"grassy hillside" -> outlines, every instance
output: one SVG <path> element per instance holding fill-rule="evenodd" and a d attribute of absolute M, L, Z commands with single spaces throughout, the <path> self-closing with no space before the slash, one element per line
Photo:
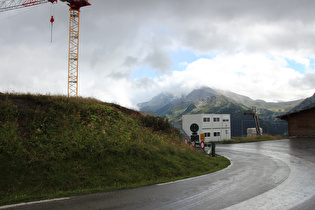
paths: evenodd
<path fill-rule="evenodd" d="M 188 177 L 216 171 L 229 165 L 229 161 L 222 157 L 209 157 L 183 144 L 176 131 L 171 129 L 167 120 L 160 118 L 143 117 L 138 112 L 113 104 L 104 103 L 93 99 L 71 98 L 56 96 L 5 94 L 0 94 L 0 205 L 10 203 L 46 198 L 124 188 L 129 188 Z"/>

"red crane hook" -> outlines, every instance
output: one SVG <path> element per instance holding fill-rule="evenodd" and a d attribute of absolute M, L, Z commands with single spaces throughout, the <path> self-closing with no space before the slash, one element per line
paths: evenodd
<path fill-rule="evenodd" d="M 52 15 L 50 21 L 53 25 L 54 19 L 54 17 Z"/>
<path fill-rule="evenodd" d="M 51 41 L 52 43 L 52 38 L 53 28 L 54 18 L 52 15 L 50 20 L 51 26 Z"/>

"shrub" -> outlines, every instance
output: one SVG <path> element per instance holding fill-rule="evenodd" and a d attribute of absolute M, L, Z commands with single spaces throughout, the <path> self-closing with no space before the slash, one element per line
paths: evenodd
<path fill-rule="evenodd" d="M 153 131 L 161 131 L 166 133 L 170 133 L 172 131 L 172 127 L 170 123 L 167 118 L 158 117 L 150 116 L 142 116 L 140 119 L 141 122 L 143 126 L 147 127 L 152 128 Z"/>

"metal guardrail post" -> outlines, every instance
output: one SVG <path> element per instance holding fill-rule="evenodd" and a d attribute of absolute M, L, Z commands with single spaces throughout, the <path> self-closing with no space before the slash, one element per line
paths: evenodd
<path fill-rule="evenodd" d="M 217 156 L 215 154 L 215 142 L 211 142 L 211 149 L 212 157 L 213 157 Z"/>

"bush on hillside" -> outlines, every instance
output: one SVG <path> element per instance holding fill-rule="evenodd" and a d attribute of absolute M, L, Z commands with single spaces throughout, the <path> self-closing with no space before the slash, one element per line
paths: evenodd
<path fill-rule="evenodd" d="M 162 132 L 168 133 L 170 132 L 172 127 L 167 118 L 158 117 L 152 116 L 141 116 L 140 120 L 143 126 L 147 127 L 152 128 L 153 131 L 164 131 Z"/>

